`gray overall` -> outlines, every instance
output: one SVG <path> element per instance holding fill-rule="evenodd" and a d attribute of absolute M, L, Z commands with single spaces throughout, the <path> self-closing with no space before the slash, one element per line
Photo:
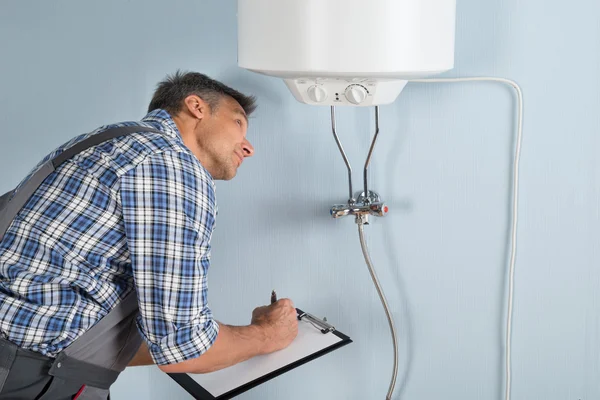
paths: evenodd
<path fill-rule="evenodd" d="M 142 342 L 135 323 L 138 312 L 137 296 L 134 290 L 103 318 L 65 349 L 54 359 L 41 354 L 19 348 L 8 340 L 0 338 L 0 400 L 34 399 L 41 400 L 105 400 L 109 395 L 109 388 L 135 355 Z M 0 243 L 14 218 L 42 182 L 62 163 L 80 152 L 113 138 L 139 132 L 161 132 L 155 129 L 135 125 L 110 129 L 90 137 L 74 145 L 47 162 L 17 191 L 11 191 L 0 197 Z"/>

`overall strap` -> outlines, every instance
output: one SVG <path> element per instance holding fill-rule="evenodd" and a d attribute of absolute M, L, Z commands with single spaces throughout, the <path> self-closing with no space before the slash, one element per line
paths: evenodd
<path fill-rule="evenodd" d="M 44 180 L 48 176 L 65 161 L 71 158 L 75 155 L 89 148 L 114 138 L 140 132 L 150 132 L 163 133 L 156 129 L 138 125 L 128 126 L 112 128 L 92 136 L 75 144 L 58 155 L 44 163 L 16 193 L 11 199 L 14 190 L 4 194 L 0 198 L 0 241 L 2 241 L 3 237 L 14 218 Z"/>

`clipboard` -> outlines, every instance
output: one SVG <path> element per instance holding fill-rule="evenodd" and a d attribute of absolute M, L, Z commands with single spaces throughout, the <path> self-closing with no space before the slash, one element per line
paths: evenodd
<path fill-rule="evenodd" d="M 348 336 L 340 332 L 327 322 L 296 308 L 298 316 L 298 335 L 287 348 L 270 354 L 258 356 L 224 369 L 206 374 L 197 374 L 175 373 L 168 374 L 172 379 L 197 400 L 223 400 L 230 399 L 291 370 L 347 345 L 353 342 Z"/>

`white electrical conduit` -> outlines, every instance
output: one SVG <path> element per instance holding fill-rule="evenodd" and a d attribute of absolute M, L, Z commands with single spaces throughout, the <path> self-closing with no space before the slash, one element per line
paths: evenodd
<path fill-rule="evenodd" d="M 514 289 L 514 279 L 516 251 L 518 212 L 518 189 L 520 157 L 522 141 L 523 111 L 523 98 L 521 89 L 517 83 L 508 79 L 492 77 L 474 77 L 470 78 L 455 78 L 421 79 L 408 81 L 418 83 L 450 83 L 479 81 L 498 82 L 511 86 L 517 92 L 517 118 L 518 122 L 513 171 L 512 194 L 511 252 L 509 267 L 508 305 L 506 329 L 506 351 L 505 355 L 506 375 L 505 400 L 510 400 L 511 396 L 511 344 Z M 394 371 L 386 400 L 391 400 L 397 377 L 398 364 L 397 341 L 393 320 L 382 289 L 375 273 L 365 240 L 363 229 L 364 222 L 361 218 L 357 218 L 358 228 L 362 251 L 370 273 L 386 313 L 392 334 L 394 350 Z"/>

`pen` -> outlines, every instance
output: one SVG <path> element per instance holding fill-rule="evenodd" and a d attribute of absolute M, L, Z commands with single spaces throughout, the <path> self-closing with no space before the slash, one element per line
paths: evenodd
<path fill-rule="evenodd" d="M 275 303 L 277 300 L 277 296 L 275 290 L 272 290 L 271 297 L 271 304 Z"/>

